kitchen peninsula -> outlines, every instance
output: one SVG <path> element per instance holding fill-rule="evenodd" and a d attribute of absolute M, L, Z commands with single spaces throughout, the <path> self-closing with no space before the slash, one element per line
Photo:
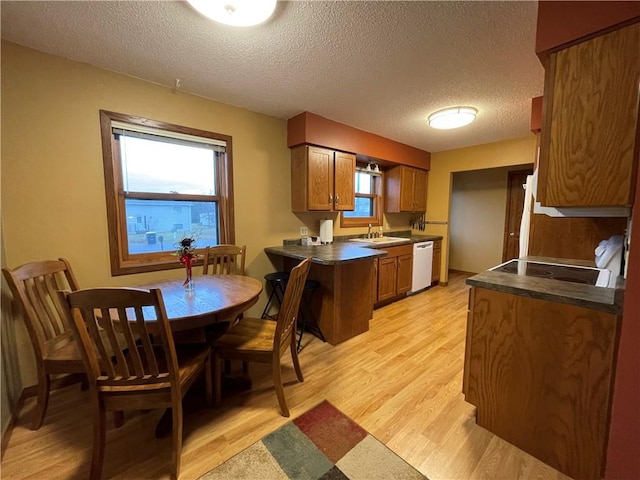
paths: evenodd
<path fill-rule="evenodd" d="M 318 281 L 321 287 L 319 292 L 313 296 L 312 310 L 317 323 L 326 339 L 331 345 L 336 345 L 369 330 L 369 321 L 373 315 L 376 273 L 375 260 L 388 254 L 385 248 L 401 245 L 409 245 L 418 241 L 441 239 L 441 237 L 419 236 L 372 246 L 365 243 L 347 241 L 315 246 L 291 245 L 268 247 L 264 249 L 269 256 L 277 258 L 276 265 L 282 260 L 282 269 L 289 272 L 301 259 L 312 257 L 312 264 L 308 278 Z"/>
<path fill-rule="evenodd" d="M 308 278 L 318 281 L 321 285 L 319 293 L 313 296 L 312 310 L 319 327 L 326 339 L 331 345 L 335 345 L 367 331 L 373 314 L 372 281 L 374 273 L 374 258 L 385 255 L 384 251 L 367 248 L 357 243 L 345 243 L 310 246 L 296 245 L 264 248 L 267 254 L 282 257 L 284 270 L 289 271 L 302 259 L 312 257 L 312 263 Z"/>

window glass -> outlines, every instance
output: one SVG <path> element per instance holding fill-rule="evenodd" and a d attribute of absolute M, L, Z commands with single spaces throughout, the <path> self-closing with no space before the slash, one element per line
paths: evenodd
<path fill-rule="evenodd" d="M 374 217 L 374 199 L 365 197 L 355 197 L 355 209 L 352 211 L 344 211 L 343 216 L 348 218 L 367 217 Z"/>
<path fill-rule="evenodd" d="M 373 174 L 358 168 L 355 174 L 354 184 L 355 192 L 355 207 L 353 211 L 345 211 L 341 212 L 340 223 L 341 227 L 353 227 L 366 226 L 370 224 L 378 226 L 382 224 L 382 214 L 381 210 L 382 200 L 382 177 L 378 174 Z"/>
<path fill-rule="evenodd" d="M 196 238 L 197 248 L 218 245 L 218 229 L 217 202 L 198 202 L 166 200 L 125 199 L 125 205 L 127 224 L 127 244 L 129 254 L 134 254 L 154 252 L 175 251 L 175 243 L 186 237 Z"/>
<path fill-rule="evenodd" d="M 148 192 L 211 195 L 215 195 L 214 150 L 205 146 L 188 145 L 180 143 L 174 144 L 149 138 L 141 138 L 124 135 L 119 135 L 121 152 L 124 188 L 125 192 Z"/>
<path fill-rule="evenodd" d="M 356 193 L 367 194 L 372 194 L 373 176 L 367 172 L 356 171 L 355 180 L 355 189 Z"/>

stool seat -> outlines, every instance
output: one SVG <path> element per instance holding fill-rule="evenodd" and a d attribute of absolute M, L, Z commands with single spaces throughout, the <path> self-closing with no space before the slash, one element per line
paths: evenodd
<path fill-rule="evenodd" d="M 270 282 L 279 282 L 283 281 L 286 282 L 289 278 L 290 275 L 289 272 L 274 272 L 267 274 L 264 276 L 265 280 L 269 281 Z"/>

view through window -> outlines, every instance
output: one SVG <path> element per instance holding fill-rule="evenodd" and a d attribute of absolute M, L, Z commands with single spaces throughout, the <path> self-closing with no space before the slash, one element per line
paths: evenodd
<path fill-rule="evenodd" d="M 110 222 L 112 269 L 115 274 L 175 267 L 176 259 L 172 254 L 177 248 L 176 243 L 185 237 L 195 238 L 197 248 L 232 242 L 232 221 L 229 217 L 231 197 L 226 189 L 231 166 L 228 150 L 231 137 L 102 111 L 104 134 L 107 121 L 109 137 L 105 156 L 107 199 Z M 103 139 L 103 150 L 107 142 Z"/>
<path fill-rule="evenodd" d="M 381 225 L 381 204 L 382 200 L 381 175 L 358 169 L 355 174 L 355 207 L 353 211 L 343 211 L 341 218 L 341 226 L 345 227 L 352 226 L 365 226 L 370 223 L 373 225 Z"/>

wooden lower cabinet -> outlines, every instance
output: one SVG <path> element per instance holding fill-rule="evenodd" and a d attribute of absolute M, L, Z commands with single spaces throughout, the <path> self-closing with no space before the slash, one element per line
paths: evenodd
<path fill-rule="evenodd" d="M 377 286 L 377 295 L 375 303 L 380 304 L 403 296 L 411 289 L 413 260 L 413 245 L 404 245 L 400 246 L 385 247 L 384 250 L 387 251 L 387 255 L 378 259 Z"/>
<path fill-rule="evenodd" d="M 463 392 L 467 401 L 477 407 L 476 423 L 560 471 L 576 479 L 603 479 L 606 442 L 614 373 L 614 355 L 620 316 L 569 304 L 558 303 L 476 287 L 471 287 L 463 382 Z"/>
<path fill-rule="evenodd" d="M 312 262 L 308 277 L 321 283 L 319 289 L 314 293 L 311 308 L 314 317 L 322 333 L 329 344 L 336 345 L 369 330 L 369 322 L 373 314 L 373 303 L 371 285 L 374 272 L 374 263 L 371 257 L 355 261 L 327 265 Z M 289 271 L 301 261 L 284 256 L 283 265 L 285 270 Z"/>
<path fill-rule="evenodd" d="M 435 240 L 433 244 L 432 275 L 432 286 L 439 282 L 441 274 L 441 264 L 442 240 Z"/>
<path fill-rule="evenodd" d="M 401 255 L 397 257 L 397 270 L 396 293 L 401 294 L 411 291 L 412 281 L 413 253 L 409 254 Z"/>
<path fill-rule="evenodd" d="M 383 258 L 379 259 L 378 276 L 377 301 L 380 302 L 390 299 L 396 296 L 397 272 L 397 257 L 393 257 L 389 258 Z"/>

